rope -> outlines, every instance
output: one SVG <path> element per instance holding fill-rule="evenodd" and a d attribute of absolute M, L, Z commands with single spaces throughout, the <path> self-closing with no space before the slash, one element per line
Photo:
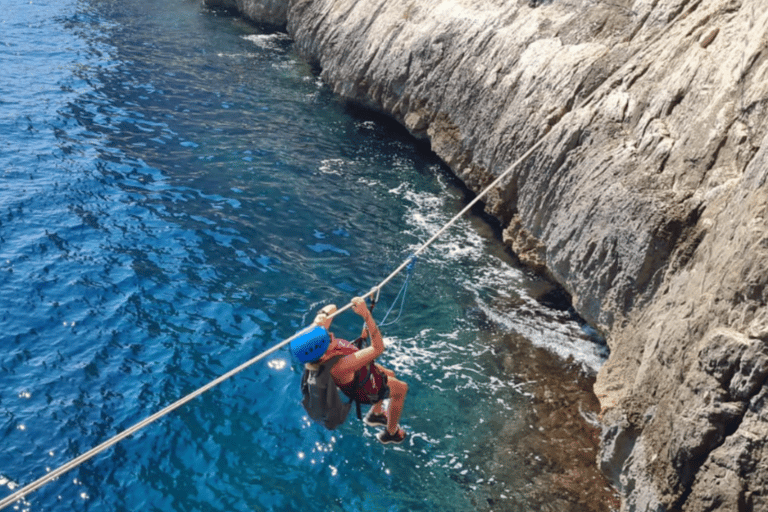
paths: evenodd
<path fill-rule="evenodd" d="M 115 436 L 84 453 L 22 488 L 18 491 L 0 501 L 0 510 L 21 499 L 53 480 L 83 463 L 161 418 L 165 416 L 233 376 L 241 372 L 272 353 L 289 344 L 299 334 L 297 333 L 207 384 L 164 408 Z M 457 214 L 378 285 L 362 296 L 362 298 L 372 298 L 377 297 L 381 289 L 408 266 L 412 269 L 417 257 L 423 252 L 460 218 L 476 204 L 492 189 L 497 185 L 542 144 L 544 137 L 521 157 L 479 194 L 463 209 Z M 331 319 L 352 307 L 352 301 L 328 316 Z"/>
<path fill-rule="evenodd" d="M 292 336 L 221 376 L 202 387 L 180 399 L 108 440 L 77 457 L 0 501 L 0 511 L 6 507 L 81 464 L 159 419 L 179 408 L 207 391 L 290 343 L 299 333 Z"/>
<path fill-rule="evenodd" d="M 395 324 L 400 318 L 404 308 L 407 289 L 412 276 L 416 261 L 416 256 L 411 255 L 409 264 L 406 267 L 407 274 L 403 284 L 397 294 L 390 307 L 383 318 L 378 324 L 380 327 L 384 327 Z M 400 308 L 397 317 L 393 320 L 386 322 L 389 315 L 397 303 L 400 298 Z M 377 292 L 376 300 L 378 300 L 378 290 Z"/>
<path fill-rule="evenodd" d="M 297 333 L 269 349 L 166 407 L 106 441 L 50 472 L 0 501 L 0 510 L 21 499 L 46 484 L 78 466 L 121 441 L 175 410 L 252 365 L 290 343 L 299 334 Z M 361 297 L 365 299 L 377 297 L 381 289 L 408 266 L 412 269 L 417 257 L 422 253 L 456 222 L 505 178 L 521 163 L 525 160 L 542 144 L 546 137 L 542 137 L 539 141 L 527 151 L 504 172 L 482 191 L 467 205 L 416 251 L 379 284 Z M 352 307 L 352 301 L 328 316 L 331 319 Z M 407 279 L 404 287 L 408 288 Z"/>
<path fill-rule="evenodd" d="M 175 410 L 228 379 L 290 343 L 300 333 L 297 333 L 184 397 L 169 405 L 124 431 L 70 461 L 0 501 L 0 511 L 67 472 Z M 405 268 L 414 264 L 416 258 L 500 183 L 516 168 L 541 146 L 554 130 L 551 129 L 542 137 L 459 212 L 378 285 L 362 296 L 363 299 L 377 297 L 381 289 Z M 687 15 L 687 11 L 682 11 L 666 25 L 645 47 L 649 48 L 659 40 L 681 16 Z M 583 108 L 591 101 L 599 89 L 598 86 L 590 95 L 581 102 L 577 108 Z M 351 301 L 327 317 L 332 318 L 353 307 Z M 639 48 L 633 56 L 640 52 Z"/>

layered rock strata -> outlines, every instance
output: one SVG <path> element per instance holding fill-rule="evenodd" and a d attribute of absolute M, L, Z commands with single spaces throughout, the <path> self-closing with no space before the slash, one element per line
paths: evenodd
<path fill-rule="evenodd" d="M 206 0 L 210 3 L 232 2 L 257 21 L 286 25 L 299 53 L 322 70 L 322 78 L 341 96 L 391 115 L 432 148 L 472 190 L 480 190 L 531 148 L 537 147 L 487 199 L 487 209 L 503 222 L 505 240 L 524 262 L 549 274 L 569 292 L 579 313 L 606 334 L 612 355 L 598 376 L 595 391 L 604 410 L 601 467 L 621 492 L 625 511 L 768 510 L 768 286 L 768 13 L 762 0 L 524 0 L 236 0 Z"/>

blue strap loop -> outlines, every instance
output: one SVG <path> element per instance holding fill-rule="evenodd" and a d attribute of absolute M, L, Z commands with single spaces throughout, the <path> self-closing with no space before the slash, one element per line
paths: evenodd
<path fill-rule="evenodd" d="M 408 286 L 413 274 L 413 272 L 417 259 L 417 255 L 413 254 L 410 257 L 406 268 L 406 278 L 389 309 L 386 313 L 383 319 L 379 322 L 379 326 L 382 327 L 395 324 L 400 318 L 404 308 L 406 295 Z M 396 318 L 388 322 L 386 321 L 398 301 L 400 299 L 400 307 Z M 376 296 L 378 298 L 379 289 L 378 288 Z"/>

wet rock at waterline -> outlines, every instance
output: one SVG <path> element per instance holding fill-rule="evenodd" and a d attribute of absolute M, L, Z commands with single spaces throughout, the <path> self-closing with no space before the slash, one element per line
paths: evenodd
<path fill-rule="evenodd" d="M 768 14 L 761 0 L 681 0 L 593 2 L 462 0 L 296 0 L 288 2 L 284 21 L 301 54 L 320 69 L 322 78 L 341 96 L 393 116 L 432 148 L 472 190 L 479 191 L 537 143 L 542 142 L 487 198 L 487 208 L 504 223 L 504 238 L 523 261 L 555 278 L 571 294 L 577 311 L 606 334 L 612 353 L 594 388 L 604 410 L 601 467 L 623 495 L 623 510 L 768 510 L 768 472 L 764 467 L 767 437 L 768 271 L 768 184 Z"/>
<path fill-rule="evenodd" d="M 288 3 L 284 0 L 204 0 L 204 4 L 209 7 L 216 9 L 230 10 L 239 12 L 250 19 L 262 23 L 278 26 L 284 26 L 286 22 Z"/>

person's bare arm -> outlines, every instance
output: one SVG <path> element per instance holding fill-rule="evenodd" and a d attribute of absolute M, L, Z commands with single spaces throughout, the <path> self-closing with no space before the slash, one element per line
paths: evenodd
<path fill-rule="evenodd" d="M 332 371 L 333 376 L 341 379 L 343 383 L 346 379 L 341 378 L 344 374 L 353 373 L 366 365 L 375 359 L 384 352 L 384 343 L 378 328 L 368 309 L 364 300 L 358 296 L 351 300 L 353 304 L 353 310 L 364 319 L 366 327 L 371 339 L 371 346 L 343 358 L 335 365 Z"/>

